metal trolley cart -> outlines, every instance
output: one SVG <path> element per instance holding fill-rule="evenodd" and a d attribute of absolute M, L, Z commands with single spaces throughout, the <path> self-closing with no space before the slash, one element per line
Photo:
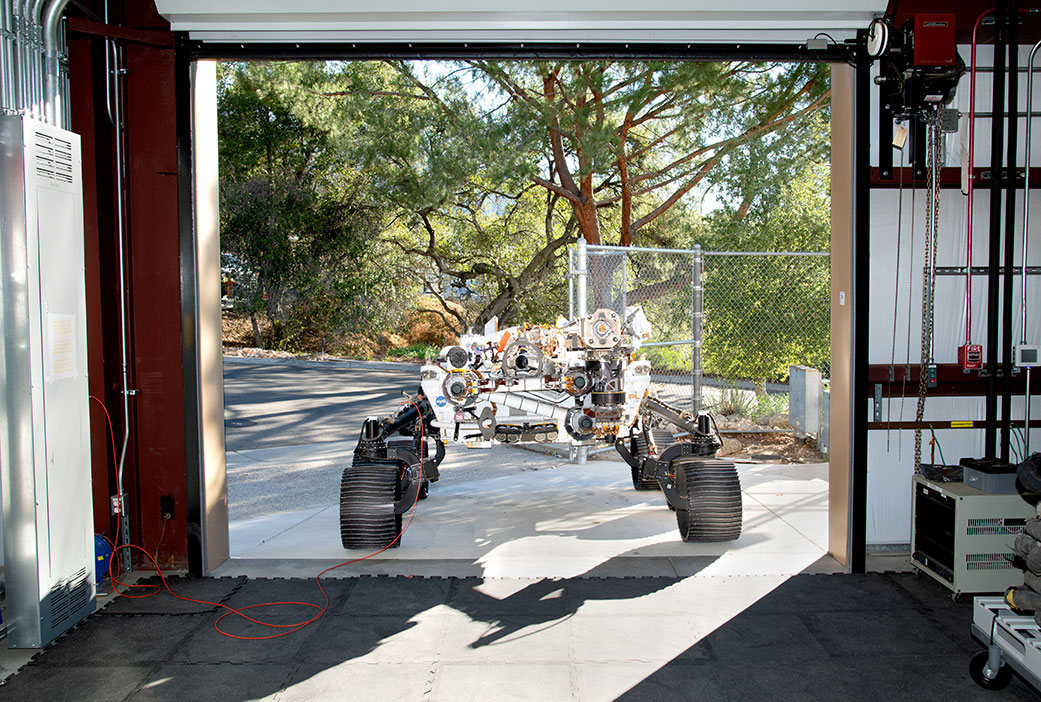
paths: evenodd
<path fill-rule="evenodd" d="M 973 657 L 970 663 L 970 673 L 974 681 L 984 688 L 995 690 L 1003 689 L 1010 683 L 1013 669 L 1036 690 L 1041 690 L 1041 627 L 1032 616 L 1017 615 L 1001 596 L 974 597 L 971 629 L 973 636 L 988 648 Z"/>

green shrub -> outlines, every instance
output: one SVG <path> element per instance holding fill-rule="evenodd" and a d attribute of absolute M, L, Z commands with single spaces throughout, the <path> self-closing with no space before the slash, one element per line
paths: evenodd
<path fill-rule="evenodd" d="M 408 346 L 390 349 L 388 355 L 396 357 L 421 358 L 429 360 L 437 356 L 441 348 L 431 344 L 419 342 Z"/>
<path fill-rule="evenodd" d="M 711 404 L 707 409 L 714 413 L 729 416 L 737 415 L 747 417 L 751 416 L 756 403 L 755 398 L 750 392 L 732 386 L 722 390 L 719 400 Z"/>

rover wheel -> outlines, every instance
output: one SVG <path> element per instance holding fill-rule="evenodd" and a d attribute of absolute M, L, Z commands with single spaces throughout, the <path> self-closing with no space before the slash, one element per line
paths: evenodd
<path fill-rule="evenodd" d="M 643 479 L 641 468 L 632 467 L 631 472 L 632 480 L 634 489 L 638 491 L 645 491 L 660 490 L 660 486 L 655 478 Z M 632 455 L 642 460 L 649 455 L 649 445 L 642 433 L 635 435 L 632 442 Z"/>
<path fill-rule="evenodd" d="M 676 514 L 679 531 L 684 542 L 715 542 L 735 540 L 740 536 L 742 525 L 742 498 L 739 478 L 733 463 L 719 459 L 694 456 L 681 456 L 673 461 L 672 466 L 676 476 L 679 492 L 687 497 L 688 510 L 677 509 Z"/>
<path fill-rule="evenodd" d="M 381 549 L 393 543 L 394 548 L 400 544 L 400 539 L 396 540 L 401 529 L 402 519 L 401 514 L 395 514 L 395 501 L 400 491 L 399 480 L 400 470 L 396 462 L 360 462 L 345 469 L 341 481 L 340 520 L 341 542 L 345 549 Z"/>

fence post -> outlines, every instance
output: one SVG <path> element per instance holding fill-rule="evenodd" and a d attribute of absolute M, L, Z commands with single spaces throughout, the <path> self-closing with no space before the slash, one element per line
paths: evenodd
<path fill-rule="evenodd" d="M 574 321 L 575 317 L 575 254 L 574 247 L 568 246 L 568 273 L 567 277 L 568 283 L 568 317 L 569 321 Z"/>
<path fill-rule="evenodd" d="M 621 268 L 622 266 L 621 274 L 620 295 L 621 303 L 619 313 L 623 320 L 626 318 L 627 299 L 628 277 L 628 267 L 630 252 L 624 252 L 622 255 Z"/>
<path fill-rule="evenodd" d="M 579 319 L 587 316 L 587 289 L 588 265 L 586 240 L 581 236 L 576 243 L 575 268 L 575 313 Z M 576 446 L 574 453 L 574 463 L 581 465 L 585 464 L 588 459 L 588 446 Z"/>
<path fill-rule="evenodd" d="M 580 237 L 576 243 L 575 268 L 575 278 L 576 282 L 575 289 L 575 313 L 578 318 L 584 317 L 588 314 L 587 309 L 587 290 L 588 270 L 587 247 L 585 237 Z"/>
<path fill-rule="evenodd" d="M 702 410 L 702 384 L 703 380 L 702 353 L 703 291 L 703 259 L 700 245 L 696 244 L 693 249 L 692 272 L 692 338 L 693 342 L 692 365 L 692 411 L 695 417 Z"/>

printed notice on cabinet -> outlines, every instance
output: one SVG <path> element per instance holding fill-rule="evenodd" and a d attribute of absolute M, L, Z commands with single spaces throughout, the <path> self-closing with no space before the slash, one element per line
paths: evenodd
<path fill-rule="evenodd" d="M 48 313 L 48 328 L 47 381 L 53 381 L 77 377 L 77 365 L 75 335 L 75 315 Z"/>

